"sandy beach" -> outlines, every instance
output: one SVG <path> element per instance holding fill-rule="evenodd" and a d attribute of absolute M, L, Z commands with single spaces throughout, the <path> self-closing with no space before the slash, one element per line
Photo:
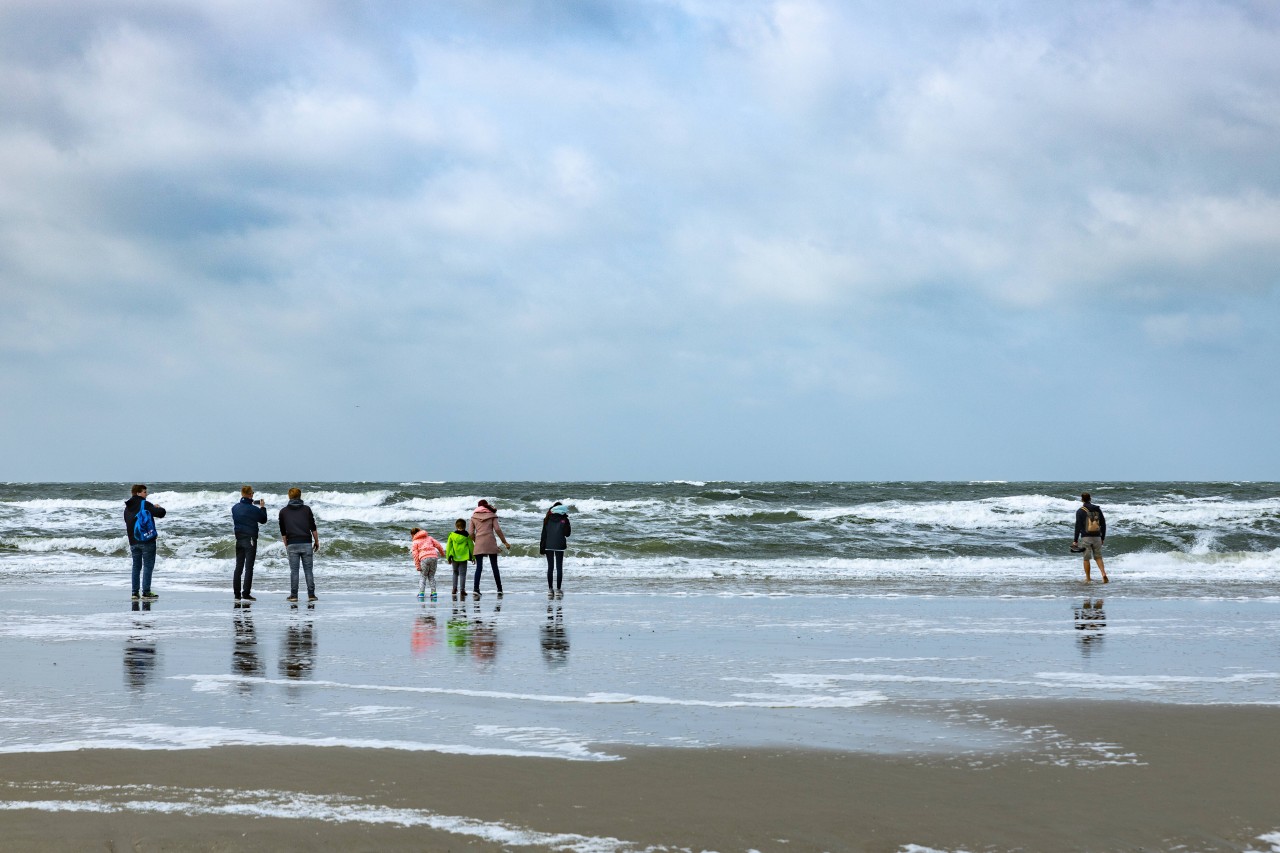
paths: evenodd
<path fill-rule="evenodd" d="M 241 850 L 656 849 L 789 851 L 832 850 L 896 851 L 912 845 L 939 850 L 1223 850 L 1272 849 L 1262 837 L 1280 830 L 1280 711 L 1274 708 L 1173 706 L 1114 702 L 975 704 L 955 711 L 1055 733 L 1048 741 L 1002 752 L 966 751 L 925 756 L 759 749 L 662 749 L 629 751 L 622 762 L 577 762 L 334 748 L 231 747 L 185 751 L 89 750 L 80 753 L 0 756 L 6 791 L 1 823 L 8 850 Z"/>
<path fill-rule="evenodd" d="M 986 486 L 995 494 L 975 503 L 965 488 L 934 484 L 892 486 L 890 501 L 869 485 L 761 486 L 611 486 L 577 502 L 585 526 L 617 552 L 575 558 L 563 598 L 546 596 L 543 561 L 529 553 L 503 556 L 504 597 L 487 577 L 482 598 L 420 600 L 400 524 L 424 511 L 456 515 L 449 487 L 342 486 L 315 493 L 330 535 L 318 567 L 319 602 L 289 604 L 282 555 L 265 553 L 249 605 L 233 603 L 228 584 L 225 490 L 193 486 L 170 490 L 157 602 L 131 602 L 113 497 L 100 487 L 66 487 L 47 498 L 20 486 L 0 506 L 0 660 L 0 850 L 328 850 L 817 851 L 1280 851 L 1278 756 L 1280 596 L 1271 539 L 1275 500 L 1256 487 L 1198 487 L 1203 496 L 1185 499 L 1149 485 L 1124 513 L 1146 532 L 1108 563 L 1113 583 L 1086 585 L 1060 537 L 1065 501 L 1025 486 Z M 737 550 L 703 541 L 703 553 L 651 552 L 672 507 Z M 508 534 L 528 544 L 540 517 L 535 490 L 513 485 Z M 768 557 L 779 524 L 813 546 L 806 563 Z M 1219 544 L 1202 554 L 1158 550 L 1171 527 Z"/>

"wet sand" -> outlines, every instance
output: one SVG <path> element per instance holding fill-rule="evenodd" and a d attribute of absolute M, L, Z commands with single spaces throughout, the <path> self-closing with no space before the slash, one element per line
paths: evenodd
<path fill-rule="evenodd" d="M 1198 851 L 1272 849 L 1260 836 L 1280 831 L 1280 707 L 1182 706 L 1098 701 L 949 705 L 951 715 L 973 714 L 1036 734 L 1025 748 L 1001 753 L 953 752 L 925 756 L 758 749 L 652 749 L 627 751 L 622 761 L 588 762 L 312 747 L 230 747 L 183 751 L 93 751 L 0 756 L 4 796 L 0 824 L 5 850 L 323 850 L 672 849 L 785 851 L 840 850 L 896 851 L 909 844 L 942 850 L 1170 850 L 1182 845 Z M 44 810 L 12 807 L 20 801 L 45 801 Z M 311 796 L 282 799 L 279 791 Z"/>

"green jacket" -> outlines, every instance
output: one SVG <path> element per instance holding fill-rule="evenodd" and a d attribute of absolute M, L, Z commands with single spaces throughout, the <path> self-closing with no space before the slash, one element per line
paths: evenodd
<path fill-rule="evenodd" d="M 466 562 L 472 558 L 473 546 L 473 540 L 465 534 L 454 531 L 448 537 L 446 543 L 446 559 L 452 562 Z"/>

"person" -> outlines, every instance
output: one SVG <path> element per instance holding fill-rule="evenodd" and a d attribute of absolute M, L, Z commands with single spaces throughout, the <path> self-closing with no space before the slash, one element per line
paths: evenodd
<path fill-rule="evenodd" d="M 460 518 L 455 521 L 455 530 L 447 537 L 446 552 L 446 557 L 453 569 L 453 584 L 452 593 L 455 598 L 460 594 L 462 598 L 466 599 L 466 590 L 467 568 L 473 552 L 473 542 L 467 532 L 467 524 L 465 520 Z"/>
<path fill-rule="evenodd" d="M 166 509 L 147 501 L 148 490 L 146 485 L 138 484 L 132 486 L 130 498 L 125 502 L 123 517 L 132 557 L 131 596 L 132 601 L 158 599 L 158 595 L 151 590 L 151 584 L 157 550 L 158 533 L 153 520 L 166 517 Z"/>
<path fill-rule="evenodd" d="M 437 597 L 436 576 L 438 558 L 445 553 L 446 547 L 424 530 L 414 526 L 411 530 L 411 551 L 416 571 L 420 573 L 420 589 L 418 595 L 418 600 L 424 600 L 427 586 L 430 586 L 431 601 L 435 601 Z"/>
<path fill-rule="evenodd" d="M 235 541 L 235 566 L 233 574 L 233 593 L 235 601 L 239 602 L 243 599 L 251 602 L 257 600 L 251 594 L 254 564 L 256 560 L 257 541 L 259 533 L 259 525 L 267 522 L 268 518 L 264 501 L 260 499 L 254 504 L 254 488 L 248 484 L 241 487 L 241 500 L 231 508 Z"/>
<path fill-rule="evenodd" d="M 317 601 L 313 571 L 314 554 L 320 547 L 317 524 L 313 512 L 301 499 L 301 489 L 294 487 L 288 490 L 289 502 L 280 511 L 278 516 L 280 530 L 289 561 L 291 591 L 287 601 L 295 603 L 298 599 L 299 577 L 299 562 L 305 574 L 309 602 Z"/>
<path fill-rule="evenodd" d="M 1105 570 L 1102 553 L 1106 535 L 1106 519 L 1100 507 L 1092 503 L 1091 496 L 1088 492 L 1081 494 L 1082 505 L 1076 512 L 1073 545 L 1073 550 L 1078 549 L 1083 553 L 1083 564 L 1086 583 L 1091 582 L 1091 557 L 1096 560 L 1104 584 L 1110 582 Z"/>
<path fill-rule="evenodd" d="M 571 524 L 568 514 L 568 507 L 557 501 L 548 510 L 544 518 L 538 552 L 546 556 L 547 564 L 547 578 L 549 595 L 562 594 L 563 566 L 564 555 L 567 548 L 567 540 L 571 534 Z"/>
<path fill-rule="evenodd" d="M 468 532 L 474 542 L 473 554 L 475 561 L 474 595 L 480 597 L 480 584 L 483 560 L 486 555 L 489 559 L 497 594 L 502 597 L 503 592 L 502 583 L 498 565 L 498 539 L 500 538 L 504 548 L 511 549 L 498 521 L 496 510 L 487 500 L 481 499 L 471 517 Z"/>

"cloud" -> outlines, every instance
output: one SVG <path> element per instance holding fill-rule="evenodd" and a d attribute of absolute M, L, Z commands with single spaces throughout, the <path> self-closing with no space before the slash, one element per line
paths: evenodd
<path fill-rule="evenodd" d="M 197 388 L 233 389 L 248 363 L 282 386 L 304 386 L 321 371 L 333 395 L 396 395 L 411 380 L 437 384 L 466 370 L 476 346 L 511 396 L 538 403 L 547 362 L 558 364 L 584 409 L 650 411 L 679 389 L 678 407 L 718 414 L 751 399 L 899 402 L 929 382 L 936 328 L 957 330 L 995 366 L 1022 344 L 979 341 L 980 331 L 1043 324 L 1100 305 L 1144 340 L 1172 350 L 1250 338 L 1237 303 L 1280 286 L 1280 16 L 1267 4 L 1185 1 L 1075 4 L 852 4 L 804 0 L 671 0 L 657 3 L 445 2 L 424 7 L 326 3 L 5 3 L 0 15 L 0 357 L 6 387 L 51 388 L 91 375 L 108 406 L 141 340 L 165 347 L 160 398 L 181 409 Z M 1010 377 L 992 365 L 981 382 L 996 388 Z M 36 354 L 42 366 L 24 373 L 15 365 Z"/>
<path fill-rule="evenodd" d="M 1143 328 L 1148 338 L 1155 344 L 1165 347 L 1181 347 L 1191 345 L 1229 345 L 1238 341 L 1244 329 L 1242 318 L 1234 313 L 1212 314 L 1200 314 L 1177 313 L 1150 316 L 1143 321 Z"/>

